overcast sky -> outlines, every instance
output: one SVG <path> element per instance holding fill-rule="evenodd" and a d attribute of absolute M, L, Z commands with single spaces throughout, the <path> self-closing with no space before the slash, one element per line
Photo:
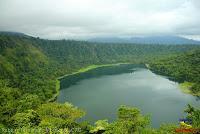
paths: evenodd
<path fill-rule="evenodd" d="M 0 31 L 11 31 L 22 32 L 27 34 L 44 38 L 54 39 L 67 38 L 79 38 L 81 39 L 94 37 L 117 36 L 124 37 L 135 36 L 158 35 L 179 35 L 187 37 L 200 39 L 200 0 L 0 0 Z"/>

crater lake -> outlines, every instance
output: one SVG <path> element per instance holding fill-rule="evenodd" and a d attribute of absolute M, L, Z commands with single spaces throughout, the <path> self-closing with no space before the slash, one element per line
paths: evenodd
<path fill-rule="evenodd" d="M 69 102 L 78 107 L 86 111 L 86 114 L 83 119 L 84 120 L 86 119 L 92 123 L 98 120 L 106 119 L 110 122 L 117 118 L 117 110 L 120 105 L 125 105 L 140 108 L 143 115 L 150 115 L 151 119 L 151 123 L 153 127 L 157 128 L 163 123 L 179 123 L 179 119 L 184 117 L 184 110 L 188 104 L 195 106 L 200 106 L 200 102 L 198 98 L 189 94 L 183 93 L 179 88 L 179 84 L 176 82 L 170 80 L 166 77 L 156 74 L 152 72 L 143 65 L 121 64 L 123 65 L 113 66 L 101 67 L 94 69 L 85 72 L 67 76 L 61 79 L 61 88 L 60 93 L 57 99 L 59 103 Z"/>

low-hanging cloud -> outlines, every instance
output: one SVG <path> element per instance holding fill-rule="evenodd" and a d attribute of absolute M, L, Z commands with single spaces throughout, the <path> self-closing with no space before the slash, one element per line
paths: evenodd
<path fill-rule="evenodd" d="M 133 36 L 156 35 L 168 34 L 173 35 L 179 35 L 189 37 L 200 37 L 200 0 L 56 0 L 0 0 L 0 31 L 10 31 L 23 32 L 35 36 L 39 36 L 43 38 L 51 38 L 55 39 L 62 38 L 87 38 L 99 36 Z"/>

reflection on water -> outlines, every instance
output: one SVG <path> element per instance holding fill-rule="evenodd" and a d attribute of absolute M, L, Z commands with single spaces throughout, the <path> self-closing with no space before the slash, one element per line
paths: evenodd
<path fill-rule="evenodd" d="M 83 73 L 73 74 L 75 75 L 70 75 L 67 77 L 62 78 L 61 81 L 61 89 L 71 87 L 69 86 L 74 85 L 78 82 L 84 79 L 94 78 L 96 77 L 100 77 L 106 75 L 112 75 L 126 73 L 133 73 L 133 71 L 134 71 L 138 68 L 144 67 L 146 66 L 142 65 L 126 64 L 120 64 L 122 65 L 110 66 L 106 66 L 93 69 Z"/>
<path fill-rule="evenodd" d="M 169 123 L 178 123 L 178 119 L 183 117 L 184 115 L 183 111 L 188 103 L 196 106 L 200 106 L 200 104 L 194 96 L 182 93 L 179 89 L 178 83 L 171 81 L 165 77 L 155 74 L 150 71 L 143 66 L 135 65 L 120 65 L 122 66 L 104 67 L 100 68 L 88 71 L 88 72 L 80 74 L 72 75 L 61 80 L 61 90 L 57 100 L 58 102 L 63 103 L 67 101 L 87 111 L 86 117 L 82 118 L 92 122 L 101 119 L 107 119 L 112 122 L 117 117 L 116 113 L 117 109 L 120 105 L 125 105 L 134 106 L 140 108 L 143 114 L 150 114 L 152 122 L 153 127 L 159 127 L 160 124 L 164 122 Z"/>

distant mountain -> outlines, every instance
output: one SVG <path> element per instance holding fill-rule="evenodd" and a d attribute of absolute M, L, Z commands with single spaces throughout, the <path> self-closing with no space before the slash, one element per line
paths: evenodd
<path fill-rule="evenodd" d="M 175 45 L 188 44 L 192 44 L 196 45 L 196 44 L 200 45 L 200 41 L 189 39 L 183 37 L 175 36 L 146 36 L 142 37 L 133 37 L 129 38 L 111 37 L 101 37 L 93 38 L 86 40 L 89 42 L 107 43 L 126 43 L 143 44 L 168 44 Z M 26 37 L 31 38 L 32 36 L 27 35 L 23 33 L 17 32 L 4 31 L 0 31 L 0 35 L 16 36 L 21 37 Z"/>
<path fill-rule="evenodd" d="M 3 35 L 8 35 L 13 36 L 11 35 L 18 36 L 29 36 L 23 33 L 17 32 L 4 31 L 0 31 L 0 34 Z"/>
<path fill-rule="evenodd" d="M 93 42 L 110 43 L 129 43 L 146 44 L 174 44 L 172 45 L 179 44 L 177 45 L 184 44 L 200 44 L 200 41 L 198 41 L 194 40 L 181 37 L 177 36 L 147 36 L 145 37 L 137 37 L 127 38 L 111 37 L 97 38 L 93 38 L 88 40 L 89 42 Z"/>

